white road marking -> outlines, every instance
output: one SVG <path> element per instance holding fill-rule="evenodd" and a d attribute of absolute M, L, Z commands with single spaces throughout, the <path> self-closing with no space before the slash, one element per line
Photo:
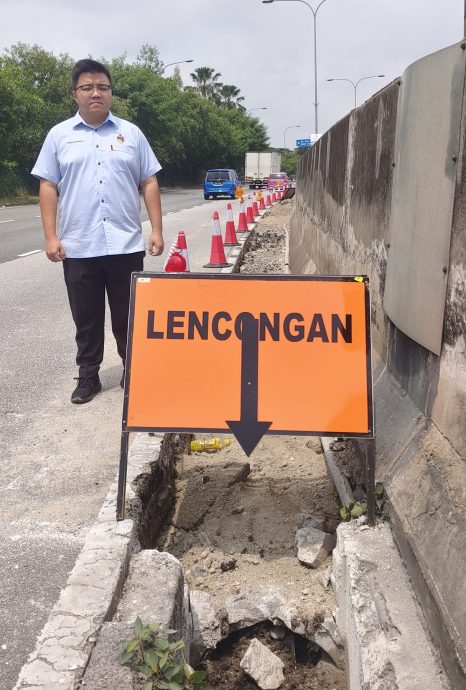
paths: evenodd
<path fill-rule="evenodd" d="M 0 225 L 2 223 L 14 222 L 14 219 L 10 219 L 12 220 L 4 220 L 0 221 Z"/>
<path fill-rule="evenodd" d="M 25 257 L 34 254 L 39 253 L 43 251 L 42 249 L 37 249 L 18 255 L 18 257 Z"/>

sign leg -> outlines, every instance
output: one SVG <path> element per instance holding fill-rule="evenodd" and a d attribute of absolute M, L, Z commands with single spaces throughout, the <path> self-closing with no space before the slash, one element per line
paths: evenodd
<path fill-rule="evenodd" d="M 375 485 L 375 438 L 366 440 L 366 480 L 367 502 L 367 508 L 368 522 L 369 526 L 374 526 L 376 519 L 376 508 Z"/>
<path fill-rule="evenodd" d="M 125 517 L 126 480 L 127 474 L 128 450 L 129 432 L 122 432 L 121 436 L 120 455 L 117 501 L 116 515 L 117 521 L 122 521 Z"/>

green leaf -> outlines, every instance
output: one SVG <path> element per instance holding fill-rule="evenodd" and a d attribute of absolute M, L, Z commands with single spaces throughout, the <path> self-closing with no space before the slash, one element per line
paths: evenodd
<path fill-rule="evenodd" d="M 384 493 L 384 487 L 382 483 L 381 482 L 377 482 L 375 486 L 375 492 L 376 496 L 381 497 Z"/>
<path fill-rule="evenodd" d="M 137 668 L 138 672 L 139 672 L 143 675 L 148 677 L 152 674 L 152 670 L 149 665 L 145 664 L 147 663 L 141 663 Z"/>
<path fill-rule="evenodd" d="M 179 684 L 175 682 L 170 682 L 169 685 L 169 690 L 183 690 L 182 686 Z"/>
<path fill-rule="evenodd" d="M 181 668 L 181 665 L 174 665 L 165 668 L 164 673 L 165 677 L 169 679 L 173 679 L 179 672 Z"/>
<path fill-rule="evenodd" d="M 139 644 L 139 640 L 137 639 L 132 639 L 126 646 L 126 650 L 129 652 L 133 651 L 137 646 Z"/>
<path fill-rule="evenodd" d="M 137 617 L 135 622 L 134 629 L 135 635 L 140 638 L 142 634 L 143 628 L 144 627 L 140 618 L 138 617 Z"/>
<path fill-rule="evenodd" d="M 356 502 L 358 503 L 355 503 L 351 510 L 351 517 L 356 519 L 357 518 L 361 517 L 362 515 L 366 513 L 366 505 L 362 503 Z"/>
<path fill-rule="evenodd" d="M 163 670 L 167 663 L 168 659 L 168 653 L 164 653 L 164 654 L 159 660 L 159 668 Z"/>
<path fill-rule="evenodd" d="M 149 665 L 152 670 L 153 673 L 156 673 L 158 669 L 158 657 L 155 651 L 156 650 L 149 650 L 145 652 L 144 653 L 144 661 Z"/>
<path fill-rule="evenodd" d="M 169 644 L 169 649 L 172 651 L 176 651 L 185 647 L 185 644 L 183 640 L 179 640 L 179 641 L 172 643 Z"/>
<path fill-rule="evenodd" d="M 349 521 L 350 519 L 350 512 L 348 506 L 343 506 L 339 511 L 341 519 L 345 521 Z"/>
<path fill-rule="evenodd" d="M 160 650 L 164 651 L 168 649 L 169 645 L 168 641 L 162 638 L 157 638 L 155 641 L 155 647 Z"/>
<path fill-rule="evenodd" d="M 174 629 L 166 629 L 168 630 L 164 630 L 164 634 L 167 636 L 177 633 L 178 631 Z"/>
<path fill-rule="evenodd" d="M 125 650 L 123 650 L 120 656 L 119 661 L 120 665 L 123 665 L 127 663 L 131 660 L 133 655 L 129 651 Z"/>
<path fill-rule="evenodd" d="M 183 666 L 184 673 L 187 679 L 189 680 L 194 671 L 193 667 L 191 667 L 189 663 L 185 662 Z"/>
<path fill-rule="evenodd" d="M 202 682 L 205 678 L 207 674 L 206 671 L 195 671 L 189 678 L 189 682 L 192 683 L 198 683 Z"/>
<path fill-rule="evenodd" d="M 151 629 L 147 626 L 145 627 L 144 627 L 142 631 L 141 636 L 143 640 L 148 640 L 151 638 L 152 634 L 152 633 Z"/>
<path fill-rule="evenodd" d="M 153 683 L 150 681 L 143 683 L 143 685 L 142 690 L 153 690 Z"/>
<path fill-rule="evenodd" d="M 168 682 L 161 680 L 156 680 L 155 683 L 155 687 L 161 690 L 170 690 L 170 687 Z"/>

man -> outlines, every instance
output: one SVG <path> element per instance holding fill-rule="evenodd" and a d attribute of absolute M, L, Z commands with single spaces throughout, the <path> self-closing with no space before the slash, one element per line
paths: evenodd
<path fill-rule="evenodd" d="M 105 292 L 109 303 L 113 331 L 119 355 L 125 365 L 131 272 L 143 270 L 144 247 L 140 218 L 139 188 L 142 192 L 152 228 L 148 243 L 148 252 L 154 256 L 160 255 L 164 249 L 160 195 L 155 174 L 162 168 L 142 132 L 133 124 L 111 114 L 112 84 L 110 73 L 105 66 L 93 60 L 85 59 L 77 62 L 72 69 L 72 94 L 79 108 L 77 115 L 51 128 L 31 173 L 40 179 L 40 205 L 47 258 L 53 262 L 63 262 L 64 274 L 72 315 L 76 328 L 78 383 L 70 398 L 73 403 L 87 403 L 102 389 L 98 373 L 104 351 Z M 59 234 L 57 234 L 57 209 L 59 218 Z M 123 386 L 124 373 L 119 385 Z"/>

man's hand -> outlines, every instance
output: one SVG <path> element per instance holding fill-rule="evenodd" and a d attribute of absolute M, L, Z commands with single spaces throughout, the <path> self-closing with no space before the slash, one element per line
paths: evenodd
<path fill-rule="evenodd" d="M 57 237 L 52 238 L 47 238 L 45 242 L 45 252 L 49 260 L 53 262 L 59 262 L 63 261 L 65 257 L 65 253 L 64 248 L 60 241 Z"/>
<path fill-rule="evenodd" d="M 148 241 L 148 249 L 149 253 L 153 256 L 157 256 L 161 255 L 164 249 L 164 242 L 161 230 L 152 229 L 152 231 Z"/>

